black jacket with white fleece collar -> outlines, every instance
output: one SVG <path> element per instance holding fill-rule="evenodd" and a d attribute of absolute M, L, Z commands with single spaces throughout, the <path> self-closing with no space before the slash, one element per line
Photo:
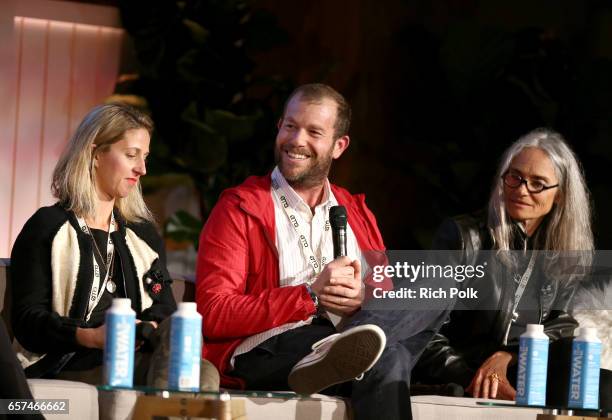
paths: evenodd
<path fill-rule="evenodd" d="M 16 240 L 11 253 L 12 325 L 16 340 L 18 357 L 29 377 L 37 377 L 57 373 L 69 354 L 83 349 L 76 341 L 76 328 L 85 326 L 88 313 L 88 302 L 93 282 L 93 247 L 91 237 L 82 231 L 73 213 L 56 204 L 52 206 L 40 208 L 26 223 Z M 111 236 L 122 268 L 126 294 L 131 300 L 137 319 L 160 322 L 177 308 L 170 287 L 171 280 L 166 268 L 164 245 L 152 223 L 128 223 L 115 211 L 118 228 Z M 151 277 L 162 286 L 161 292 L 154 293 L 146 280 Z"/>

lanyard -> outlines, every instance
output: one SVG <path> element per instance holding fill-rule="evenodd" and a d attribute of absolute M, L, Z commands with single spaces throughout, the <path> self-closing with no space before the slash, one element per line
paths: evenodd
<path fill-rule="evenodd" d="M 506 331 L 503 342 L 503 345 L 507 345 L 507 341 L 512 323 L 518 319 L 518 314 L 517 310 L 519 303 L 526 288 L 528 281 L 530 277 L 535 263 L 536 255 L 537 250 L 532 250 L 531 256 L 527 267 L 521 278 L 514 295 L 514 302 L 512 312 L 512 318 L 511 322 L 507 325 Z"/>
<path fill-rule="evenodd" d="M 104 289 L 111 276 L 112 264 L 114 253 L 114 245 L 110 235 L 116 230 L 116 224 L 114 215 L 111 211 L 111 217 L 107 241 L 106 274 L 102 282 L 101 279 L 101 274 L 99 265 L 95 257 L 95 251 L 92 253 L 94 272 L 93 282 L 89 298 L 87 320 L 88 320 L 93 310 L 99 302 L 103 294 Z M 95 247 L 95 240 L 90 230 L 85 221 L 82 217 L 77 217 L 77 220 L 82 231 L 90 236 L 93 242 L 93 246 Z"/>
<path fill-rule="evenodd" d="M 297 234 L 299 239 L 299 245 L 303 256 L 308 263 L 313 269 L 315 274 L 319 274 L 327 262 L 327 260 L 324 254 L 326 241 L 330 227 L 329 216 L 326 217 L 324 226 L 324 237 L 322 238 L 320 246 L 322 257 L 320 261 L 314 255 L 312 247 L 307 238 L 307 232 L 299 214 L 289 205 L 286 197 L 279 183 L 273 180 L 272 185 L 272 189 L 274 193 L 280 201 L 282 207 L 290 222 Z M 309 285 L 314 279 L 308 282 Z"/>

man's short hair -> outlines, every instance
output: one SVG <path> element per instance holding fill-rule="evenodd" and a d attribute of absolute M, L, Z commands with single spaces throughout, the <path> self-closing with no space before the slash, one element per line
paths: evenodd
<path fill-rule="evenodd" d="M 288 98 L 284 105 L 283 116 L 285 115 L 288 104 L 295 96 L 300 95 L 300 100 L 304 102 L 319 102 L 325 99 L 331 99 L 337 104 L 337 113 L 334 128 L 334 139 L 347 135 L 350 127 L 351 117 L 351 110 L 350 106 L 346 100 L 341 94 L 331 87 L 325 84 L 319 83 L 303 84 L 295 89 Z"/>

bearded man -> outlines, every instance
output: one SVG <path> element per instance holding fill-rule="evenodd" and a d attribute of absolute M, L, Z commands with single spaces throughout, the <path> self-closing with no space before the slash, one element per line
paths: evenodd
<path fill-rule="evenodd" d="M 221 373 L 221 385 L 226 387 L 276 391 L 292 389 L 301 394 L 321 392 L 351 396 L 356 418 L 411 418 L 409 393 L 410 371 L 444 314 L 430 312 L 365 311 L 361 309 L 365 293 L 363 274 L 373 251 L 384 251 L 385 247 L 374 216 L 365 204 L 364 195 L 352 195 L 344 189 L 330 183 L 327 178 L 333 161 L 341 156 L 349 146 L 350 107 L 342 95 L 325 84 L 309 84 L 298 87 L 290 96 L 279 121 L 275 147 L 276 166 L 271 174 L 261 177 L 250 177 L 242 184 L 222 193 L 201 234 L 197 267 L 196 299 L 199 312 L 203 315 L 204 357 L 214 363 Z M 347 235 L 347 257 L 333 258 L 332 234 L 329 227 L 329 209 L 337 204 L 345 206 L 348 218 Z"/>

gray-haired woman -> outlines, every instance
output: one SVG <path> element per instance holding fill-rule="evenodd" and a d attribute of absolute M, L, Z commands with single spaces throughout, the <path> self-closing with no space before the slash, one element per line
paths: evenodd
<path fill-rule="evenodd" d="M 577 323 L 567 312 L 576 287 L 576 277 L 551 275 L 551 270 L 559 269 L 559 257 L 566 251 L 581 251 L 572 255 L 587 263 L 594 247 L 591 226 L 591 212 L 589 195 L 578 159 L 560 134 L 541 127 L 525 135 L 510 146 L 503 155 L 489 201 L 488 210 L 461 216 L 445 221 L 439 229 L 433 247 L 442 250 L 462 250 L 463 259 L 473 261 L 489 251 L 499 262 L 486 278 L 487 310 L 454 311 L 449 321 L 429 345 L 414 374 L 421 380 L 436 383 L 457 383 L 463 385 L 468 393 L 476 397 L 507 399 L 515 399 L 514 375 L 507 373 L 515 368 L 519 337 L 529 323 L 544 324 L 545 332 L 553 341 L 572 336 Z M 544 250 L 543 264 L 530 265 L 527 261 L 539 254 L 531 250 Z M 525 258 L 516 260 L 517 254 Z M 520 296 L 515 292 L 522 288 Z"/>

